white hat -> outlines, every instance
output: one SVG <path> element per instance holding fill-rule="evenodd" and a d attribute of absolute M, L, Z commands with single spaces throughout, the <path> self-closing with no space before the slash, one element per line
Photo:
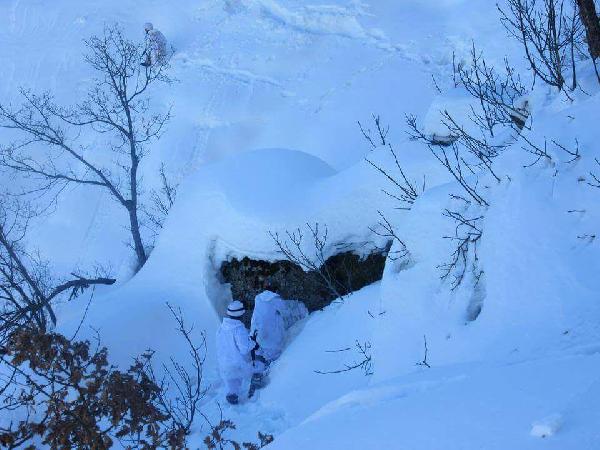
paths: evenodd
<path fill-rule="evenodd" d="M 229 305 L 227 309 L 227 315 L 232 318 L 238 318 L 244 315 L 245 311 L 245 308 L 243 304 L 239 301 L 234 301 L 229 304 Z"/>
<path fill-rule="evenodd" d="M 152 30 L 153 30 L 153 24 L 149 22 L 148 22 L 144 24 L 144 29 L 146 32 Z"/>

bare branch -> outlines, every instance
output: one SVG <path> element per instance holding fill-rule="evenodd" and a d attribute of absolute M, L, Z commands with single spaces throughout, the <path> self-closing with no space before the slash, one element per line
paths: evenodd
<path fill-rule="evenodd" d="M 393 157 L 395 167 L 394 170 L 397 171 L 397 175 L 392 173 L 389 169 L 383 167 L 375 163 L 370 158 L 365 158 L 366 161 L 389 181 L 392 183 L 396 192 L 392 193 L 385 190 L 382 191 L 390 197 L 398 201 L 401 205 L 398 209 L 409 209 L 417 198 L 419 194 L 423 192 L 425 188 L 425 179 L 422 186 L 418 186 L 416 182 L 408 178 L 401 164 L 392 144 L 386 139 L 389 132 L 389 126 L 383 126 L 379 115 L 373 115 L 373 119 L 376 127 L 379 138 L 378 144 L 375 144 L 371 136 L 370 129 L 366 133 L 359 121 L 359 126 L 363 135 L 373 148 L 385 147 Z"/>
<path fill-rule="evenodd" d="M 427 360 L 428 356 L 428 349 L 426 336 L 425 335 L 423 336 L 424 340 L 424 358 L 421 362 L 417 362 L 416 365 L 419 366 L 423 366 L 429 368 L 431 368 Z"/>
<path fill-rule="evenodd" d="M 590 171 L 589 173 L 592 178 L 595 181 L 591 182 L 586 182 L 589 186 L 597 188 L 600 188 L 600 176 Z M 597 159 L 599 158 L 595 158 L 596 165 L 597 164 L 600 168 L 600 160 Z"/>
<path fill-rule="evenodd" d="M 66 282 L 56 287 L 48 296 L 48 302 L 65 291 L 72 290 L 69 299 L 73 299 L 82 292 L 92 286 L 97 285 L 111 285 L 115 283 L 116 279 L 102 277 L 96 278 L 88 278 L 72 274 L 76 278 Z"/>
<path fill-rule="evenodd" d="M 321 284 L 333 297 L 342 299 L 345 294 L 352 291 L 351 286 L 347 286 L 336 278 L 327 262 L 328 240 L 328 230 L 326 226 L 321 226 L 318 222 L 313 225 L 305 224 L 311 239 L 310 246 L 313 254 L 309 254 L 306 248 L 303 231 L 299 228 L 293 231 L 286 230 L 286 238 L 283 238 L 276 232 L 269 231 L 269 234 L 283 256 L 289 261 L 299 266 L 302 270 L 316 274 Z"/>
<path fill-rule="evenodd" d="M 357 339 L 355 342 L 355 350 L 358 352 L 360 359 L 350 364 L 344 364 L 344 368 L 330 371 L 325 371 L 315 370 L 314 372 L 318 374 L 337 374 L 351 371 L 357 369 L 361 369 L 364 373 L 365 376 L 369 376 L 373 374 L 373 367 L 372 356 L 370 352 L 371 348 L 371 343 L 367 341 L 361 344 Z M 336 352 L 350 350 L 350 348 L 339 350 Z"/>
<path fill-rule="evenodd" d="M 548 84 L 566 92 L 566 70 L 573 69 L 574 84 L 570 87 L 572 91 L 576 86 L 573 60 L 577 41 L 581 33 L 581 26 L 575 10 L 572 17 L 567 15 L 564 0 L 507 0 L 507 10 L 497 5 L 501 15 L 501 20 L 509 35 L 515 38 L 523 47 L 526 57 L 535 76 Z"/>
<path fill-rule="evenodd" d="M 451 290 L 456 290 L 463 282 L 469 269 L 473 275 L 478 280 L 483 272 L 480 270 L 477 249 L 483 233 L 481 226 L 483 216 L 468 218 L 461 213 L 445 209 L 443 215 L 452 219 L 455 223 L 455 231 L 453 236 L 445 236 L 445 238 L 450 240 L 456 244 L 454 251 L 452 252 L 450 261 L 439 266 L 442 271 L 441 279 L 445 280 L 452 277 L 451 284 Z"/>
<path fill-rule="evenodd" d="M 170 110 L 161 114 L 152 112 L 149 95 L 151 86 L 158 83 L 170 83 L 171 79 L 167 76 L 168 62 L 145 67 L 140 65 L 146 46 L 126 39 L 121 29 L 115 25 L 106 27 L 102 35 L 93 37 L 84 42 L 89 50 L 84 60 L 98 73 L 82 103 L 69 108 L 57 106 L 49 92 L 38 95 L 21 89 L 22 104 L 18 107 L 0 104 L 0 127 L 16 131 L 22 138 L 0 149 L 0 165 L 21 176 L 34 178 L 40 181 L 39 192 L 59 191 L 70 183 L 103 189 L 125 209 L 129 219 L 129 227 L 139 269 L 148 257 L 140 229 L 139 212 L 141 208 L 139 189 L 139 164 L 148 151 L 148 145 L 159 139 L 171 115 Z M 104 150 L 112 152 L 114 158 L 108 163 L 99 163 L 90 150 L 79 143 L 81 132 L 89 128 L 104 138 Z"/>

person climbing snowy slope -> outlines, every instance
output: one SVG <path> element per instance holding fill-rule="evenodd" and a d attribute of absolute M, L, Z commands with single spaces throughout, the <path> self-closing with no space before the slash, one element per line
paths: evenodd
<path fill-rule="evenodd" d="M 256 346 L 255 342 L 251 340 L 247 330 L 241 320 L 245 312 L 245 307 L 240 301 L 232 301 L 228 307 L 226 317 L 224 317 L 221 325 L 217 332 L 217 340 L 216 338 L 219 371 L 227 391 L 226 399 L 231 404 L 238 404 L 243 387 L 253 374 L 254 370 L 251 355 Z"/>
<path fill-rule="evenodd" d="M 167 60 L 167 42 L 165 36 L 158 30 L 154 29 L 153 24 L 149 22 L 144 25 L 144 28 L 146 37 L 145 59 L 142 65 L 146 67 L 157 64 L 160 65 L 166 64 Z"/>

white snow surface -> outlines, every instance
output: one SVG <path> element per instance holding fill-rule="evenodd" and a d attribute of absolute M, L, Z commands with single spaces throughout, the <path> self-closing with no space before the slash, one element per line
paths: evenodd
<path fill-rule="evenodd" d="M 600 189 L 591 187 L 590 171 L 600 176 L 597 119 L 600 109 L 600 94 L 592 70 L 583 61 L 579 79 L 586 93 L 577 91 L 571 101 L 538 84 L 530 96 L 534 120 L 527 137 L 538 143 L 554 139 L 570 148 L 578 144 L 582 156 L 576 161 L 550 144 L 553 159 L 527 167 L 535 158 L 515 144 L 494 162 L 501 181 L 481 177 L 481 187 L 489 201 L 478 258 L 485 275 L 452 291 L 438 267 L 450 258 L 454 225 L 442 212 L 463 204 L 448 197 L 462 191 L 424 146 L 406 138 L 404 116 L 413 112 L 429 132 L 443 132 L 436 120 L 443 108 L 465 118 L 471 103 L 462 91 L 451 89 L 452 52 L 462 59 L 475 39 L 492 62 L 502 67 L 505 54 L 519 68 L 526 67 L 518 47 L 506 39 L 493 2 L 389 0 L 381 1 L 301 0 L 58 1 L 8 0 L 0 3 L 0 100 L 13 99 L 18 86 L 52 90 L 60 102 L 75 103 L 91 76 L 81 61 L 82 39 L 100 31 L 105 23 L 121 22 L 129 36 L 143 38 L 143 23 L 151 20 L 175 48 L 172 71 L 178 82 L 154 95 L 158 110 L 173 104 L 174 117 L 167 132 L 143 163 L 145 192 L 158 185 L 157 169 L 163 160 L 172 176 L 181 181 L 179 194 L 147 264 L 130 280 L 131 258 L 123 214 L 106 196 L 86 189 L 68 189 L 56 210 L 33 223 L 31 244 L 51 259 L 58 274 L 99 263 L 112 266 L 120 278 L 117 286 L 97 289 L 87 307 L 89 295 L 58 307 L 60 332 L 70 333 L 81 326 L 79 337 L 90 337 L 97 328 L 114 362 L 123 365 L 148 348 L 156 349 L 157 360 L 184 359 L 187 352 L 164 303 L 181 307 L 197 338 L 205 330 L 208 341 L 205 382 L 211 386 L 202 408 L 210 417 L 217 417 L 225 394 L 215 370 L 214 333 L 231 293 L 219 280 L 218 268 L 225 259 L 244 256 L 269 260 L 280 258 L 269 234 L 317 223 L 329 227 L 329 253 L 342 241 L 361 253 L 385 241 L 370 231 L 383 211 L 410 250 L 410 261 L 387 260 L 383 280 L 309 316 L 292 328 L 284 353 L 271 369 L 270 384 L 253 399 L 235 407 L 223 406 L 223 415 L 238 424 L 232 438 L 251 440 L 261 431 L 275 434 L 274 449 L 394 448 L 415 450 L 534 449 L 600 449 L 600 250 L 598 238 Z M 427 187 L 409 211 L 395 209 L 397 204 L 380 190 L 394 188 L 363 159 L 393 169 L 393 161 L 384 147 L 371 151 L 355 122 L 370 126 L 371 112 L 381 115 L 407 175 Z M 373 367 L 329 374 L 361 360 L 356 344 L 368 345 Z M 207 427 L 197 425 L 191 444 L 200 446 Z M 420 364 L 426 339 L 428 368 Z M 443 92 L 433 89 L 432 74 Z"/>

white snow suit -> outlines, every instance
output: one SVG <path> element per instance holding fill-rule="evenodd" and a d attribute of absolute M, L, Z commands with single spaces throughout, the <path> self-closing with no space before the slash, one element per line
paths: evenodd
<path fill-rule="evenodd" d="M 279 295 L 270 291 L 264 291 L 256 296 L 253 314 L 251 321 L 251 334 L 256 333 L 258 343 L 260 347 L 257 353 L 262 356 L 268 361 L 272 361 L 278 358 L 282 352 L 285 340 L 285 325 L 283 315 L 284 306 L 283 301 Z"/>
<path fill-rule="evenodd" d="M 146 32 L 146 51 L 147 61 L 152 65 L 158 64 L 161 65 L 166 63 L 167 59 L 167 42 L 165 37 L 159 30 L 151 29 Z"/>
<path fill-rule="evenodd" d="M 244 380 L 249 380 L 253 373 L 253 368 L 251 358 L 251 350 L 254 348 L 255 344 L 250 338 L 247 330 L 241 321 L 225 317 L 218 331 L 216 340 L 219 368 L 222 379 L 227 386 L 228 394 L 233 394 L 240 395 Z"/>

